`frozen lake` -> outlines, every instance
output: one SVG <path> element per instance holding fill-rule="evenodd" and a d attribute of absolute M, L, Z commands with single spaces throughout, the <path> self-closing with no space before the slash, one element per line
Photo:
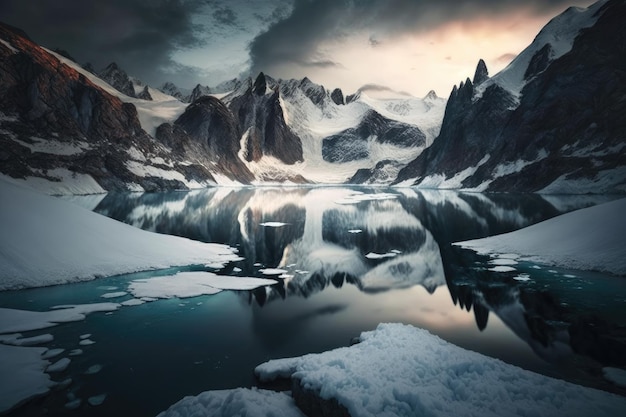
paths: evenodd
<path fill-rule="evenodd" d="M 615 392 L 616 388 L 602 377 L 602 367 L 626 365 L 623 337 L 626 332 L 626 279 L 592 272 L 571 271 L 524 262 L 507 255 L 492 259 L 449 245 L 455 242 L 512 231 L 571 210 L 611 200 L 602 196 L 545 196 L 522 194 L 478 194 L 404 189 L 350 188 L 221 188 L 197 191 L 144 194 L 109 194 L 105 197 L 72 197 L 72 202 L 143 229 L 236 247 L 242 259 L 221 269 L 202 265 L 110 277 L 84 283 L 0 293 L 0 307 L 48 312 L 53 306 L 110 302 L 127 304 L 114 311 L 89 314 L 86 319 L 28 333 L 24 336 L 53 335 L 53 340 L 39 344 L 50 349 L 62 349 L 54 359 L 70 358 L 67 368 L 50 374 L 55 381 L 72 380 L 9 415 L 18 416 L 42 415 L 44 410 L 69 415 L 121 415 L 152 416 L 184 397 L 207 390 L 255 386 L 253 368 L 267 359 L 300 355 L 348 345 L 352 338 L 382 322 L 403 322 L 421 327 L 455 344 L 540 373 Z M 205 271 L 222 276 L 267 278 L 274 284 L 247 291 L 227 291 L 175 298 L 172 281 L 162 277 L 188 271 Z M 82 402 L 72 411 L 65 406 L 78 398 Z M 180 283 L 194 274 L 182 274 L 176 284 Z"/>

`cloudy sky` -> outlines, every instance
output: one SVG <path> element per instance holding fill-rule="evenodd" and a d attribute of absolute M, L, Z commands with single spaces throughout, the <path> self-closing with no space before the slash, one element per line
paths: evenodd
<path fill-rule="evenodd" d="M 590 0 L 217 0 L 1 0 L 0 5 L 0 20 L 24 30 L 37 42 L 47 47 L 65 49 L 80 63 L 90 62 L 98 70 L 114 60 L 130 74 L 156 86 L 170 80 L 183 87 L 192 87 L 197 83 L 214 85 L 223 80 L 264 71 L 276 78 L 301 78 L 305 76 L 329 88 L 340 87 L 348 94 L 368 83 L 379 84 L 421 96 L 433 89 L 446 98 L 454 84 L 472 75 L 478 59 L 484 58 L 492 75 L 501 69 L 530 42 L 545 23 L 570 5 L 588 7 Z"/>

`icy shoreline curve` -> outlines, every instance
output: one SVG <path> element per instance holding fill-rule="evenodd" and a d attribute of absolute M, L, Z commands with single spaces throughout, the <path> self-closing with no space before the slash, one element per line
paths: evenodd
<path fill-rule="evenodd" d="M 163 235 L 144 231 L 95 213 L 53 197 L 46 196 L 0 179 L 0 257 L 0 290 L 6 290 L 55 285 L 138 271 L 194 264 L 223 263 L 238 259 L 233 249 L 224 245 L 202 243 L 179 237 Z"/>
<path fill-rule="evenodd" d="M 626 398 L 537 374 L 449 343 L 423 329 L 397 323 L 379 325 L 376 330 L 362 333 L 359 344 L 322 353 L 293 358 L 272 360 L 258 366 L 254 371 L 261 381 L 270 381 L 279 378 L 292 378 L 293 399 L 300 409 L 293 407 L 291 402 L 276 415 L 301 416 L 302 410 L 306 415 L 367 416 L 499 416 L 609 416 L 620 415 L 626 407 Z M 239 415 L 268 416 L 277 411 L 271 407 L 279 400 L 285 401 L 285 394 L 261 390 L 236 389 L 227 391 L 208 391 L 196 397 L 187 397 L 172 406 L 158 417 L 198 415 Z"/>
<path fill-rule="evenodd" d="M 534 262 L 573 269 L 602 271 L 618 275 L 626 275 L 626 258 L 625 254 L 626 242 L 626 198 L 571 212 L 513 232 L 486 238 L 455 243 L 454 245 L 473 250 L 480 254 L 514 253 Z"/>

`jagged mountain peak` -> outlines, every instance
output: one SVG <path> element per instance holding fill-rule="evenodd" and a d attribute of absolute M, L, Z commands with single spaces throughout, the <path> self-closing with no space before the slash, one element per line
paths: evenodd
<path fill-rule="evenodd" d="M 474 85 L 478 85 L 482 83 L 488 79 L 489 78 L 488 71 L 485 61 L 482 59 L 480 59 L 477 65 L 473 79 L 473 83 Z"/>
<path fill-rule="evenodd" d="M 117 62 L 112 62 L 97 74 L 97 75 L 117 90 L 130 97 L 136 97 L 135 90 L 132 81 L 126 72 L 118 66 Z"/>
<path fill-rule="evenodd" d="M 433 100 L 440 99 L 434 90 L 430 90 L 423 99 L 426 100 Z"/>
<path fill-rule="evenodd" d="M 255 80 L 252 91 L 255 94 L 261 96 L 265 94 L 267 89 L 267 83 L 265 75 L 263 72 L 260 72 Z"/>

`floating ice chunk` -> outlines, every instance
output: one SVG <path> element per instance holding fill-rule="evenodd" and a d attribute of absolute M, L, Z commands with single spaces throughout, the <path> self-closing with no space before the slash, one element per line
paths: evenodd
<path fill-rule="evenodd" d="M 233 272 L 238 273 L 242 271 L 242 269 L 238 267 L 234 267 L 233 270 Z"/>
<path fill-rule="evenodd" d="M 391 253 L 400 254 L 402 253 L 402 251 L 395 249 L 394 249 L 390 251 Z"/>
<path fill-rule="evenodd" d="M 521 274 L 513 278 L 515 280 L 524 282 L 526 281 L 530 281 L 530 276 L 527 274 Z"/>
<path fill-rule="evenodd" d="M 282 227 L 288 225 L 288 223 L 278 222 L 263 222 L 265 223 L 261 223 L 258 225 L 265 227 L 270 227 L 277 228 Z"/>
<path fill-rule="evenodd" d="M 502 273 L 511 272 L 515 271 L 516 269 L 512 267 L 508 266 L 497 266 L 487 269 L 490 271 Z"/>
<path fill-rule="evenodd" d="M 489 261 L 490 264 L 495 265 L 507 266 L 513 265 L 517 265 L 518 263 L 516 260 L 507 258 L 496 258 L 498 259 L 493 259 Z"/>
<path fill-rule="evenodd" d="M 84 346 L 86 346 L 91 345 L 96 343 L 93 340 L 89 339 L 84 339 L 79 342 L 79 345 Z"/>
<path fill-rule="evenodd" d="M 108 299 L 113 298 L 117 298 L 122 297 L 128 294 L 128 293 L 124 291 L 121 291 L 117 292 L 113 292 L 102 294 L 101 297 L 102 298 Z"/>
<path fill-rule="evenodd" d="M 65 408 L 72 410 L 76 409 L 79 407 L 80 407 L 82 400 L 77 398 L 68 402 L 65 404 Z"/>
<path fill-rule="evenodd" d="M 91 406 L 98 406 L 102 404 L 105 400 L 107 396 L 107 394 L 102 394 L 94 396 L 88 398 L 87 401 Z"/>
<path fill-rule="evenodd" d="M 88 313 L 99 312 L 114 311 L 121 306 L 115 303 L 96 303 L 94 304 L 72 305 L 53 307 L 53 310 L 41 312 L 37 311 L 20 310 L 0 308 L 0 333 L 7 333 L 11 332 L 36 330 L 55 326 L 60 323 L 70 322 L 83 320 Z"/>
<path fill-rule="evenodd" d="M 50 373 L 57 372 L 61 372 L 66 370 L 69 365 L 71 361 L 71 359 L 67 358 L 62 358 L 50 365 L 46 368 L 46 372 Z"/>
<path fill-rule="evenodd" d="M 258 262 L 256 263 L 254 263 L 253 266 L 258 267 L 258 266 L 262 266 L 262 264 Z"/>
<path fill-rule="evenodd" d="M 78 337 L 82 340 L 87 339 L 93 335 L 90 333 L 86 333 L 88 334 L 83 334 Z"/>
<path fill-rule="evenodd" d="M 347 231 L 349 232 L 347 233 L 356 234 L 362 233 L 362 229 L 351 229 Z"/>
<path fill-rule="evenodd" d="M 9 410 L 28 399 L 47 393 L 54 384 L 44 370 L 49 363 L 41 357 L 48 349 L 41 347 L 19 347 L 0 344 L 0 391 L 0 414 Z"/>
<path fill-rule="evenodd" d="M 127 306 L 135 306 L 143 304 L 147 303 L 146 302 L 146 301 L 142 299 L 132 298 L 134 299 L 130 299 L 120 303 L 122 304 L 120 305 Z"/>
<path fill-rule="evenodd" d="M 111 291 L 117 290 L 119 288 L 116 286 L 98 286 L 97 288 L 98 290 Z"/>
<path fill-rule="evenodd" d="M 103 369 L 102 365 L 98 364 L 90 366 L 85 372 L 85 375 L 92 375 L 98 373 Z"/>
<path fill-rule="evenodd" d="M 49 359 L 59 355 L 65 351 L 65 349 L 61 348 L 56 348 L 54 349 L 49 349 L 42 355 L 42 359 Z"/>
<path fill-rule="evenodd" d="M 53 334 L 46 334 L 25 338 L 21 338 L 19 333 L 16 335 L 12 335 L 12 338 L 6 338 L 2 341 L 5 343 L 17 346 L 30 346 L 37 345 L 50 342 L 54 340 Z"/>
<path fill-rule="evenodd" d="M 578 276 L 571 274 L 566 274 L 562 276 L 565 276 L 563 277 L 570 278 L 575 278 Z"/>
<path fill-rule="evenodd" d="M 243 388 L 231 389 L 233 390 L 207 391 L 193 397 L 187 397 L 176 403 L 156 417 L 210 416 L 215 417 L 245 416 L 250 417 L 305 417 L 296 405 L 292 397 L 284 393 L 253 388 L 249 389 Z"/>
<path fill-rule="evenodd" d="M 265 275 L 278 275 L 283 274 L 288 272 L 287 270 L 278 268 L 264 268 L 266 269 L 261 269 L 258 271 Z"/>
<path fill-rule="evenodd" d="M 69 352 L 69 356 L 77 356 L 83 354 L 83 350 L 81 349 L 75 349 Z"/>
<path fill-rule="evenodd" d="M 397 256 L 397 253 L 393 252 L 386 253 L 384 254 L 380 254 L 372 252 L 369 253 L 364 256 L 369 259 L 376 259 L 391 258 Z"/>
<path fill-rule="evenodd" d="M 251 290 L 263 286 L 277 284 L 272 280 L 258 278 L 225 276 L 217 275 L 211 272 L 180 272 L 175 275 L 138 280 L 132 281 L 129 287 L 129 291 L 136 297 L 167 298 L 183 298 L 215 294 L 223 290 Z"/>

